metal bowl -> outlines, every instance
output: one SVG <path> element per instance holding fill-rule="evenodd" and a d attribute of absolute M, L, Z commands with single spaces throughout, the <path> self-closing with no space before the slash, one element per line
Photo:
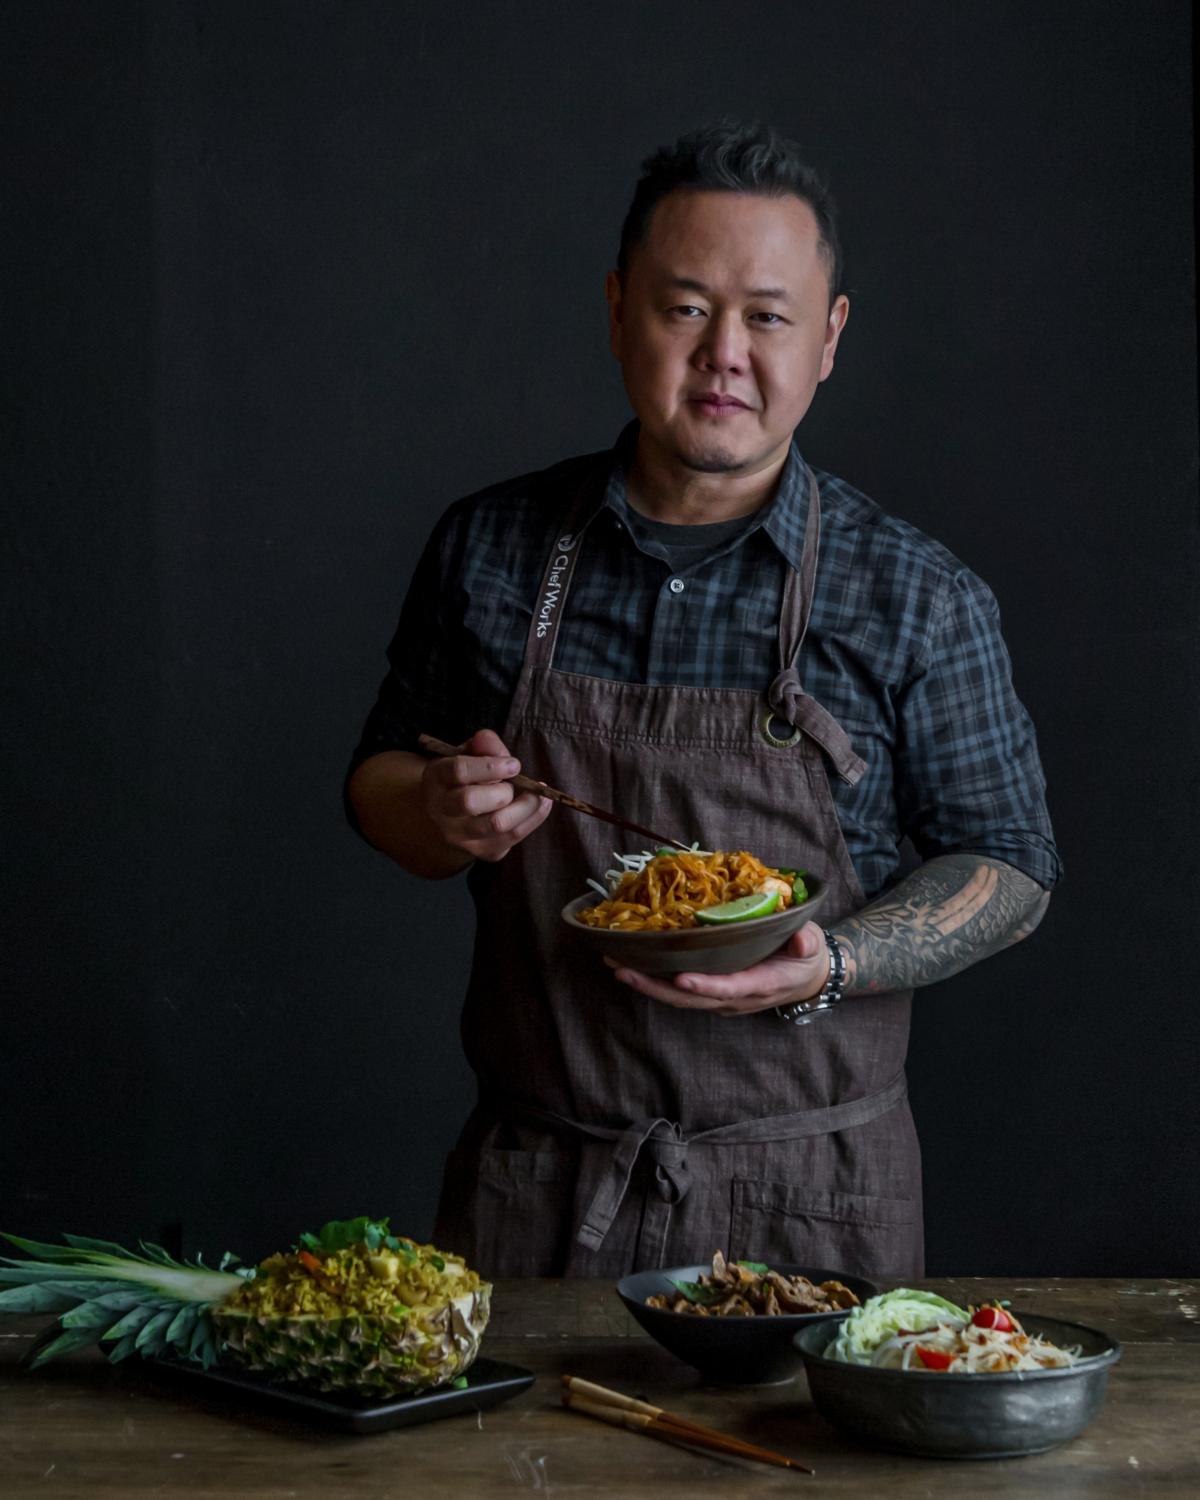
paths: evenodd
<path fill-rule="evenodd" d="M 598 958 L 611 958 L 619 964 L 654 976 L 687 972 L 721 974 L 746 969 L 771 955 L 808 921 L 814 919 L 826 896 L 825 882 L 805 873 L 808 900 L 767 916 L 723 925 L 706 925 L 662 931 L 625 932 L 590 926 L 578 920 L 578 912 L 603 900 L 597 892 L 576 898 L 562 909 L 561 917 L 579 938 L 592 946 Z"/>
<path fill-rule="evenodd" d="M 960 1374 L 873 1368 L 826 1358 L 823 1353 L 846 1315 L 837 1313 L 820 1327 L 803 1329 L 795 1335 L 795 1347 L 802 1357 L 816 1410 L 828 1421 L 864 1443 L 914 1455 L 969 1459 L 1003 1458 L 1044 1452 L 1078 1435 L 1095 1417 L 1102 1406 L 1110 1368 L 1120 1357 L 1120 1345 L 1104 1332 L 1058 1319 L 1015 1312 L 1023 1328 L 1062 1347 L 1080 1346 L 1083 1357 L 1076 1366 L 1027 1372 Z"/>
<path fill-rule="evenodd" d="M 707 1383 L 728 1385 L 781 1384 L 793 1380 L 802 1368 L 802 1358 L 793 1341 L 799 1330 L 809 1329 L 816 1322 L 830 1323 L 842 1313 L 794 1314 L 708 1317 L 683 1314 L 645 1305 L 649 1295 L 674 1293 L 673 1281 L 696 1281 L 701 1274 L 712 1274 L 712 1262 L 640 1272 L 623 1278 L 615 1289 L 628 1310 L 645 1331 L 673 1355 L 696 1368 Z M 792 1264 L 776 1264 L 771 1267 L 785 1276 L 801 1275 L 818 1284 L 827 1280 L 839 1280 L 863 1302 L 879 1290 L 872 1282 L 839 1271 Z"/>

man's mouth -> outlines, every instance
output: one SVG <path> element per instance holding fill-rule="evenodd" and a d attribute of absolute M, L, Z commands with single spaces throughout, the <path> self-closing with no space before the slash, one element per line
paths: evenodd
<path fill-rule="evenodd" d="M 711 414 L 723 414 L 749 410 L 747 404 L 738 398 L 727 393 L 717 393 L 713 392 L 690 397 L 690 403 Z"/>

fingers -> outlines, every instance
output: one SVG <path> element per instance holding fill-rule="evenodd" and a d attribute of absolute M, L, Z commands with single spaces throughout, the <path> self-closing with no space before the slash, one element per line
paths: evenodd
<path fill-rule="evenodd" d="M 793 957 L 808 959 L 818 957 L 824 949 L 824 939 L 822 930 L 816 922 L 809 921 L 791 937 L 787 945 L 787 950 Z"/>
<path fill-rule="evenodd" d="M 453 757 L 449 756 L 430 762 L 426 769 L 426 776 L 441 787 L 448 788 L 503 781 L 519 772 L 520 761 L 503 754 L 480 756 L 464 753 Z"/>
<path fill-rule="evenodd" d="M 530 832 L 545 819 L 541 804 L 548 800 L 529 793 L 514 794 L 510 785 L 503 783 L 498 785 L 472 788 L 466 793 L 450 794 L 440 810 L 440 820 L 449 835 L 460 843 L 504 839 L 507 847 L 526 834 L 520 831 L 528 824 Z"/>
<path fill-rule="evenodd" d="M 495 814 L 524 799 L 529 801 L 531 793 L 517 794 L 509 782 L 501 780 L 452 787 L 441 791 L 442 804 L 448 816 L 459 818 L 480 818 Z"/>
<path fill-rule="evenodd" d="M 509 801 L 498 809 L 493 811 L 481 820 L 475 820 L 480 824 L 481 834 L 513 834 L 525 823 L 531 820 L 539 811 L 542 798 L 530 793 L 523 793 L 513 796 L 509 788 Z"/>
<path fill-rule="evenodd" d="M 554 805 L 550 798 L 540 797 L 535 799 L 538 805 L 530 817 L 512 829 L 513 842 L 521 841 L 538 828 L 546 819 Z"/>
<path fill-rule="evenodd" d="M 514 846 L 524 840 L 544 822 L 553 806 L 551 800 L 523 793 L 507 807 L 483 819 L 469 820 L 458 831 L 457 843 L 474 857 L 489 862 L 501 861 Z"/>
<path fill-rule="evenodd" d="M 479 730 L 458 749 L 463 753 L 431 761 L 424 770 L 424 782 L 430 813 L 439 820 L 486 816 L 506 807 L 514 800 L 514 790 L 507 780 L 519 771 L 519 760 L 509 756 L 501 738 L 492 730 Z"/>
<path fill-rule="evenodd" d="M 755 980 L 744 977 L 755 974 L 754 969 L 737 976 L 679 975 L 672 980 L 656 978 L 631 969 L 616 967 L 613 976 L 621 983 L 648 997 L 679 1008 L 711 1011 L 723 1014 L 742 1014 L 778 1003 L 771 992 L 765 992 Z"/>
<path fill-rule="evenodd" d="M 829 962 L 824 942 L 816 923 L 809 923 L 789 940 L 788 944 L 776 955 L 743 971 L 722 975 L 683 973 L 669 980 L 658 979 L 607 961 L 619 982 L 652 999 L 680 1008 L 708 1011 L 725 1016 L 746 1015 L 816 994 L 824 982 Z"/>
<path fill-rule="evenodd" d="M 529 792 L 517 792 L 509 779 L 520 771 L 520 762 L 510 755 L 501 737 L 491 729 L 479 730 L 458 747 L 459 754 L 430 762 L 424 773 L 426 809 L 449 843 L 476 858 L 497 861 L 544 822 L 552 807 L 550 800 Z"/>
<path fill-rule="evenodd" d="M 677 976 L 675 982 L 655 978 L 634 970 L 614 967 L 614 976 L 618 981 L 642 995 L 679 1008 L 714 1010 L 726 1003 L 718 997 L 688 992 L 678 985 L 684 976 Z M 693 976 L 702 979 L 710 976 Z"/>
<path fill-rule="evenodd" d="M 497 757 L 504 759 L 509 759 L 509 751 L 500 737 L 494 730 L 485 728 L 477 731 L 461 747 L 465 754 L 473 756 Z"/>

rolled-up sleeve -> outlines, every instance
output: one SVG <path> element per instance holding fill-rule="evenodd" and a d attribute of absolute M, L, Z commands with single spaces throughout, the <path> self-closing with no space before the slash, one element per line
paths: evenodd
<path fill-rule="evenodd" d="M 897 699 L 896 797 L 901 826 L 922 858 L 966 850 L 987 855 L 1017 867 L 1048 891 L 1063 875 L 1045 798 L 1045 782 L 1032 721 L 1014 690 L 1009 656 L 1001 635 L 998 605 L 987 585 L 965 568 L 946 578 L 943 598 L 933 613 L 927 644 Z"/>
<path fill-rule="evenodd" d="M 391 750 L 418 751 L 418 736 L 425 732 L 458 744 L 465 732 L 452 708 L 456 698 L 452 686 L 462 672 L 455 656 L 459 625 L 454 613 L 454 579 L 460 528 L 453 507 L 437 524 L 416 566 L 401 610 L 399 622 L 387 650 L 388 667 L 348 765 L 343 784 L 343 802 L 348 822 L 358 832 L 358 821 L 348 795 L 349 782 L 358 766 L 375 754 Z"/>

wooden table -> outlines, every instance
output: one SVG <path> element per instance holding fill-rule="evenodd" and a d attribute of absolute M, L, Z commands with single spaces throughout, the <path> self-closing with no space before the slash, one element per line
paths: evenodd
<path fill-rule="evenodd" d="M 537 1372 L 534 1388 L 499 1408 L 369 1437 L 332 1434 L 149 1378 L 128 1365 L 113 1368 L 90 1349 L 32 1374 L 16 1364 L 43 1319 L 0 1319 L 0 1496 L 124 1500 L 160 1495 L 185 1500 L 282 1500 L 286 1497 L 429 1500 L 534 1494 L 540 1497 L 753 1497 L 779 1495 L 1034 1497 L 1200 1496 L 1200 1282 L 1145 1280 L 1000 1280 L 943 1278 L 926 1284 L 961 1303 L 1008 1295 L 1020 1307 L 1100 1327 L 1124 1345 L 1100 1419 L 1075 1441 L 1045 1455 L 1015 1460 L 966 1463 L 891 1456 L 852 1446 L 815 1415 L 802 1378 L 784 1387 L 733 1390 L 699 1386 L 695 1374 L 646 1338 L 626 1314 L 608 1283 L 556 1280 L 499 1282 L 484 1352 Z M 559 1375 L 581 1374 L 797 1457 L 817 1470 L 814 1477 L 684 1450 L 563 1411 L 559 1403 Z"/>

